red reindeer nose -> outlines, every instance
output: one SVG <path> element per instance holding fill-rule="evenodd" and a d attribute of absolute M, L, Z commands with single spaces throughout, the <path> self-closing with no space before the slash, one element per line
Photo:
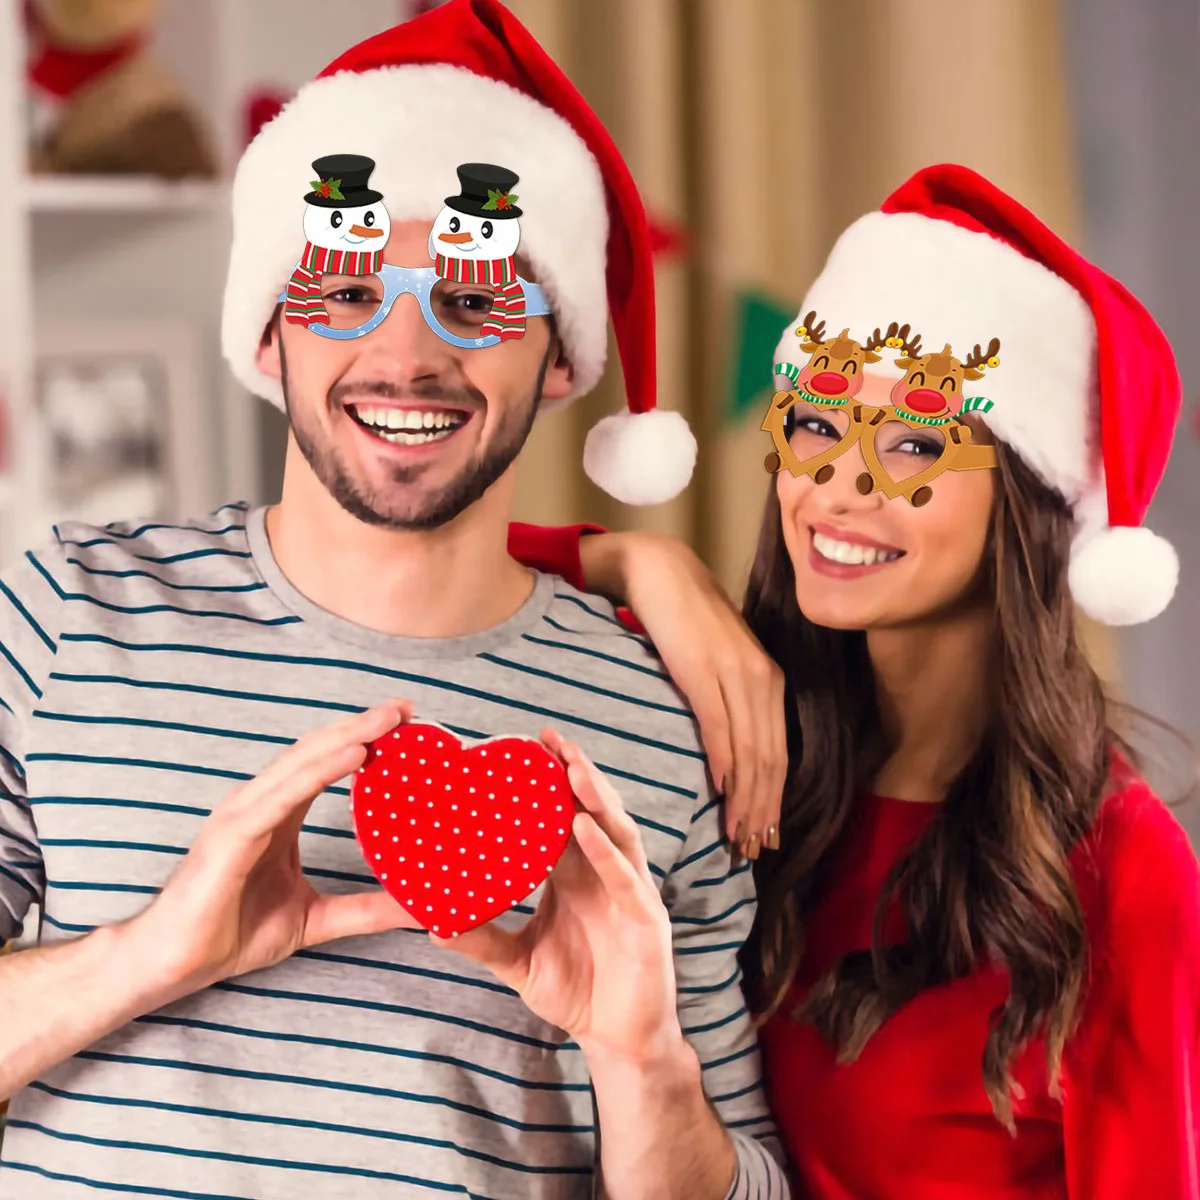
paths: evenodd
<path fill-rule="evenodd" d="M 830 372 L 826 371 L 815 375 L 809 381 L 809 388 L 813 391 L 822 395 L 835 395 L 846 390 L 848 386 L 848 381 L 845 375 L 839 372 Z"/>
<path fill-rule="evenodd" d="M 926 388 L 908 390 L 902 397 L 903 406 L 916 413 L 932 415 L 942 412 L 947 407 L 945 397 L 938 391 Z"/>

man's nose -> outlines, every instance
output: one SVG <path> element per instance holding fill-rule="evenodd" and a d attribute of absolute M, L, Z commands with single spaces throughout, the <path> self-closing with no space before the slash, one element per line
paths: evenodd
<path fill-rule="evenodd" d="M 437 335 L 427 322 L 416 296 L 406 293 L 397 298 L 384 320 L 364 341 L 372 349 L 377 348 L 410 370 L 420 373 L 440 373 L 452 359 L 454 352 L 451 346 Z"/>

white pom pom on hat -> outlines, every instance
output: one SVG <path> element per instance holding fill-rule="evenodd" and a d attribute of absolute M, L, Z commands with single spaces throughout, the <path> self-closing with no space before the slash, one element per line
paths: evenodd
<path fill-rule="evenodd" d="M 1177 584 L 1179 569 L 1177 554 L 1169 542 L 1145 528 L 1118 526 L 1107 528 L 1080 543 L 1072 556 L 1069 569 L 1069 585 L 1074 599 L 1089 617 L 1106 625 L 1119 626 L 1141 623 L 1159 615 L 1169 604 Z"/>
<path fill-rule="evenodd" d="M 698 450 L 696 442 L 685 420 L 679 413 L 654 409 L 646 412 L 617 414 L 603 418 L 589 431 L 584 450 L 584 470 L 594 483 L 617 500 L 630 505 L 649 505 L 661 503 L 678 494 L 687 484 L 694 470 Z"/>
<path fill-rule="evenodd" d="M 991 399 L 985 423 L 1047 483 L 1073 504 L 1080 527 L 1072 551 L 1068 580 L 1073 597 L 1086 614 L 1108 625 L 1126 625 L 1151 620 L 1167 607 L 1178 581 L 1178 559 L 1170 544 L 1140 526 L 1167 464 L 1182 403 L 1181 381 L 1169 342 L 1146 309 L 1125 287 L 1074 251 L 1033 214 L 974 170 L 944 163 L 921 170 L 842 234 L 800 308 L 801 315 L 814 309 L 835 328 L 849 326 L 861 335 L 893 320 L 909 323 L 932 341 L 967 348 L 999 336 L 1001 365 L 962 389 L 963 396 Z M 776 349 L 776 363 L 792 363 L 798 356 L 797 319 L 784 333 Z M 864 368 L 871 373 L 896 374 L 901 370 L 885 362 Z"/>
<path fill-rule="evenodd" d="M 594 388 L 604 369 L 610 315 L 625 380 L 628 413 L 601 421 L 588 440 L 587 472 L 597 483 L 628 503 L 662 503 L 687 486 L 695 460 L 695 442 L 683 416 L 656 409 L 654 265 L 647 217 L 638 189 L 612 138 L 582 96 L 531 35 L 498 0 L 453 0 L 354 46 L 332 62 L 261 130 L 240 161 L 233 185 L 233 241 L 222 322 L 222 349 L 235 375 L 250 391 L 283 407 L 281 383 L 257 370 L 261 334 L 303 249 L 301 197 L 311 178 L 311 160 L 330 153 L 360 153 L 375 160 L 370 186 L 380 190 L 392 221 L 435 218 L 455 184 L 458 164 L 474 161 L 502 164 L 518 174 L 523 217 L 520 248 L 550 300 L 575 382 L 570 396 L 542 405 L 551 412 Z"/>

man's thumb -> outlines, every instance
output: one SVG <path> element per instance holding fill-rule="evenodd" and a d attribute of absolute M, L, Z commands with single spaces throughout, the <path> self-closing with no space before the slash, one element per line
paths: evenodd
<path fill-rule="evenodd" d="M 384 890 L 343 895 L 319 895 L 309 911 L 305 928 L 304 945 L 308 947 L 343 938 L 372 934 L 395 929 L 419 929 L 419 923 Z"/>
<path fill-rule="evenodd" d="M 489 969 L 498 980 L 520 994 L 527 980 L 529 971 L 529 955 L 520 931 L 507 931 L 492 921 L 479 927 L 449 938 L 443 938 L 431 933 L 430 940 L 433 944 L 453 950 Z"/>

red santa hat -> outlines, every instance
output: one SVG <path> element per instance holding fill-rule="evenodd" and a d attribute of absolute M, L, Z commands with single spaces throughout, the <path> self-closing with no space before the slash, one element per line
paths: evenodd
<path fill-rule="evenodd" d="M 920 331 L 928 345 L 950 343 L 959 356 L 998 336 L 1000 366 L 963 385 L 964 396 L 982 396 L 993 402 L 984 419 L 989 428 L 1073 505 L 1079 525 L 1068 572 L 1072 596 L 1089 617 L 1110 625 L 1136 624 L 1158 615 L 1171 600 L 1178 578 L 1178 559 L 1170 544 L 1140 525 L 1166 466 L 1181 405 L 1181 383 L 1169 342 L 1148 312 L 1122 285 L 1079 255 L 1025 208 L 981 176 L 959 165 L 940 165 L 921 170 L 886 199 L 879 212 L 867 214 L 844 231 L 800 308 L 861 339 L 894 320 Z M 776 363 L 805 362 L 796 331 L 800 319 L 785 332 L 777 348 Z M 886 358 L 866 370 L 899 376 L 903 372 Z"/>
<path fill-rule="evenodd" d="M 255 360 L 262 332 L 303 248 L 300 203 L 315 158 L 331 153 L 362 153 L 376 162 L 370 186 L 381 192 L 392 221 L 434 219 L 456 185 L 458 165 L 472 161 L 500 163 L 520 175 L 521 249 L 550 300 L 575 377 L 573 393 L 544 407 L 551 411 L 592 390 L 603 372 L 610 314 L 625 379 L 628 411 L 602 419 L 590 432 L 584 450 L 584 469 L 597 485 L 626 504 L 654 504 L 670 499 L 688 485 L 696 459 L 696 442 L 682 415 L 656 408 L 654 277 L 647 217 L 633 178 L 609 134 L 584 99 L 528 32 L 497 0 L 452 0 L 437 9 L 366 40 L 332 62 L 263 128 L 242 156 L 233 185 L 233 243 L 223 311 L 222 348 L 236 376 L 249 390 L 283 407 L 280 382 L 259 372 Z"/>

